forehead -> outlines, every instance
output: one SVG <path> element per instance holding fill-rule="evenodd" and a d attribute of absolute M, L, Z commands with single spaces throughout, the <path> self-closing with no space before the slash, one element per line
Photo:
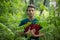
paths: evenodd
<path fill-rule="evenodd" d="M 28 10 L 36 10 L 34 8 L 30 7 L 28 7 Z"/>

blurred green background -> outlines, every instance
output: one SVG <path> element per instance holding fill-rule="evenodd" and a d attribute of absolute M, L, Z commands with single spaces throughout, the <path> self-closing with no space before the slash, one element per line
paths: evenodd
<path fill-rule="evenodd" d="M 32 0 L 34 1 L 30 0 L 0 0 L 0 40 L 27 40 L 24 36 L 18 35 L 17 32 L 22 32 L 24 30 L 23 27 L 18 27 L 19 23 L 20 25 L 21 20 L 25 19 L 27 17 L 26 13 L 26 9 L 29 4 L 32 3 L 34 4 L 36 8 L 35 17 L 39 20 L 39 24 L 44 28 L 41 30 L 40 31 L 45 34 L 44 37 L 40 37 L 40 40 L 60 40 L 60 0 Z"/>

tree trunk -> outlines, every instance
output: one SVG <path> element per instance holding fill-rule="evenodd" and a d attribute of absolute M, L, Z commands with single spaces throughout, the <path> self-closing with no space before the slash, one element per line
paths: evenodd
<path fill-rule="evenodd" d="M 34 4 L 34 0 L 30 0 L 30 4 Z"/>

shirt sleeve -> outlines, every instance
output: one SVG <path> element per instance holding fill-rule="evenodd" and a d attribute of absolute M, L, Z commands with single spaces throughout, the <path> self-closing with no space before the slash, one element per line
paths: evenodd
<path fill-rule="evenodd" d="M 20 26 L 24 25 L 24 21 L 20 21 L 22 22 L 18 25 Z"/>

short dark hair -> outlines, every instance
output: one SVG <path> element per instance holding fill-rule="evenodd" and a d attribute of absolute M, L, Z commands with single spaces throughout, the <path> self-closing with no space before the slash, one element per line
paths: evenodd
<path fill-rule="evenodd" d="M 34 8 L 35 10 L 35 6 L 33 5 L 29 5 L 27 6 L 27 10 L 28 12 L 28 8 Z"/>

